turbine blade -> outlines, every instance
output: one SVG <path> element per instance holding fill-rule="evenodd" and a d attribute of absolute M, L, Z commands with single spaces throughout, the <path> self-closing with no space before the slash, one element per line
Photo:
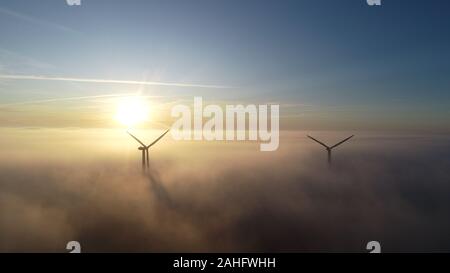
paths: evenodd
<path fill-rule="evenodd" d="M 320 141 L 308 135 L 307 136 L 307 137 L 318 143 L 323 146 L 327 148 L 329 148 L 327 145 Z"/>
<path fill-rule="evenodd" d="M 154 145 L 155 144 L 162 138 L 171 130 L 169 129 L 166 131 L 159 137 L 153 142 L 149 145 L 148 144 L 147 149 Z"/>
<path fill-rule="evenodd" d="M 352 138 L 354 135 L 353 135 L 349 137 L 334 145 L 335 146 L 330 147 L 330 149 L 332 149 L 342 144 Z"/>
<path fill-rule="evenodd" d="M 137 138 L 128 131 L 126 132 L 139 143 L 144 147 L 145 147 L 147 146 L 143 143 Z"/>

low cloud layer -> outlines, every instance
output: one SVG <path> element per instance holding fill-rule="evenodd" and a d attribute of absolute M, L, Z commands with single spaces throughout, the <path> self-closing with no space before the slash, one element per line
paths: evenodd
<path fill-rule="evenodd" d="M 4 158 L 0 167 L 0 252 L 64 252 L 67 241 L 78 240 L 84 252 L 267 251 L 291 252 L 304 251 L 365 251 L 367 241 L 376 240 L 381 242 L 383 251 L 450 251 L 450 195 L 449 142 L 445 139 L 434 141 L 409 139 L 407 144 L 399 146 L 400 140 L 367 139 L 335 150 L 333 169 L 327 169 L 324 150 L 307 142 L 286 144 L 277 153 L 261 153 L 227 147 L 221 144 L 205 146 L 203 151 L 151 160 L 151 173 L 143 176 L 138 166 L 124 164 L 117 158 L 104 163 L 69 163 L 7 162 Z"/>

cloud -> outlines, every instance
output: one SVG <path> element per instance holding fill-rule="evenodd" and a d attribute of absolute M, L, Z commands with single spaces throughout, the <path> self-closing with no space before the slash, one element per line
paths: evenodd
<path fill-rule="evenodd" d="M 177 147 L 169 151 L 157 151 L 151 162 L 151 175 L 142 175 L 137 161 L 130 165 L 118 157 L 111 157 L 107 160 L 59 162 L 46 160 L 24 161 L 2 158 L 0 168 L 0 211 L 2 216 L 0 224 L 0 251 L 47 251 L 64 252 L 67 241 L 79 240 L 85 252 L 198 251 L 365 251 L 365 244 L 372 240 L 381 241 L 383 251 L 450 251 L 450 238 L 447 234 L 450 227 L 449 170 L 448 140 L 434 141 L 411 139 L 402 145 L 403 140 L 380 140 L 376 142 L 367 138 L 336 151 L 333 169 L 326 168 L 325 152 L 313 143 L 305 142 L 284 144 L 277 153 L 253 152 L 243 146 L 222 146 L 203 146 L 187 147 L 184 153 Z M 185 153 L 193 148 L 196 153 Z"/>

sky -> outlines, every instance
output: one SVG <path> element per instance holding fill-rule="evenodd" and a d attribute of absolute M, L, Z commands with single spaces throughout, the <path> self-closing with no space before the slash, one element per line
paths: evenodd
<path fill-rule="evenodd" d="M 449 112 L 449 70 L 450 20 L 444 11 L 450 5 L 445 1 L 385 1 L 378 7 L 368 6 L 364 0 L 341 1 L 150 1 L 83 0 L 81 6 L 69 6 L 62 0 L 29 1 L 23 0 L 1 0 L 0 8 L 0 74 L 125 81 L 156 81 L 168 83 L 186 83 L 200 86 L 141 86 L 133 84 L 54 81 L 0 78 L 0 126 L 9 127 L 31 126 L 44 127 L 107 127 L 113 125 L 108 120 L 110 113 L 106 106 L 114 102 L 106 99 L 83 99 L 20 105 L 20 103 L 29 101 L 141 92 L 146 95 L 160 97 L 153 102 L 169 103 L 181 99 L 190 101 L 195 94 L 211 101 L 250 103 L 279 103 L 281 108 L 282 129 L 335 130 L 410 130 L 428 132 L 448 132 Z M 228 87 L 226 89 L 207 87 L 203 85 Z"/>

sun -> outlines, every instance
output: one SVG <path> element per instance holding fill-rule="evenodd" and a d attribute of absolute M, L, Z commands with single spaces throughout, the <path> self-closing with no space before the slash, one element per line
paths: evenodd
<path fill-rule="evenodd" d="M 148 104 L 146 104 L 144 99 L 140 97 L 128 97 L 120 100 L 117 106 L 117 111 L 115 116 L 115 120 L 124 125 L 129 127 L 134 126 L 147 120 L 149 115 L 149 108 Z"/>

